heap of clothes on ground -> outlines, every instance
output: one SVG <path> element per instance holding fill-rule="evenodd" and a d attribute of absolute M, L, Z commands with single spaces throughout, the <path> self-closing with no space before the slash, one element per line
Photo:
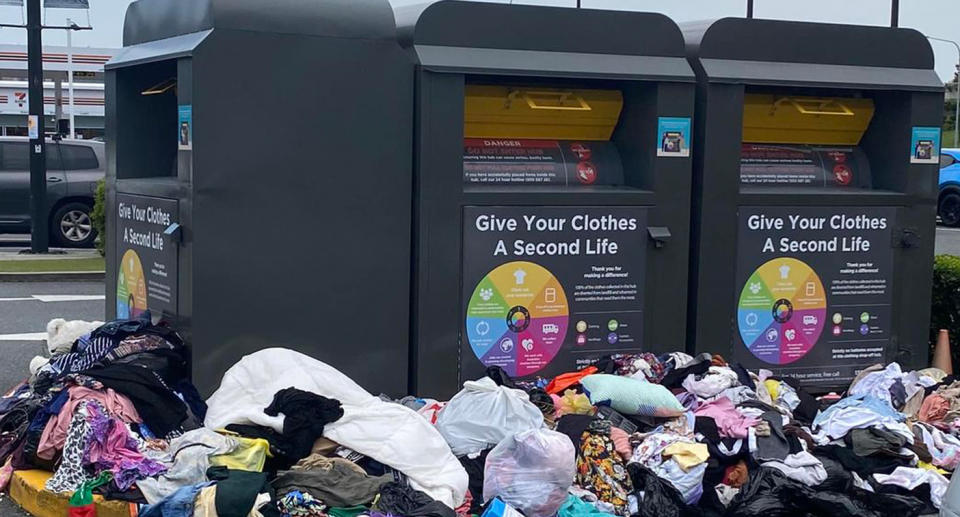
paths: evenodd
<path fill-rule="evenodd" d="M 483 513 L 499 516 L 562 517 L 720 515 L 894 515 L 901 517 L 933 512 L 942 505 L 950 474 L 960 461 L 960 381 L 935 368 L 905 373 L 896 363 L 867 369 L 850 385 L 845 397 L 813 397 L 791 379 L 773 377 L 769 371 L 750 372 L 715 355 L 613 355 L 582 370 L 532 382 L 516 382 L 495 366 L 446 402 L 410 397 L 397 400 L 370 394 L 335 368 L 295 351 L 273 347 L 245 357 L 225 373 L 219 389 L 205 402 L 188 381 L 184 345 L 172 329 L 151 324 L 148 318 L 110 322 L 76 341 L 69 352 L 56 356 L 35 375 L 0 400 L 0 489 L 8 483 L 13 470 L 42 468 L 54 472 L 44 489 L 65 495 L 91 485 L 106 498 L 139 503 L 141 517 L 209 516 L 452 517 Z"/>

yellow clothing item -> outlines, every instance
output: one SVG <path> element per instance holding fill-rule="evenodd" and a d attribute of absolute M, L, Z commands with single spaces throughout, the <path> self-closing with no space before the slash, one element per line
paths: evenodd
<path fill-rule="evenodd" d="M 706 444 L 698 443 L 674 443 L 665 448 L 662 453 L 662 457 L 672 457 L 684 471 L 688 471 L 689 469 L 706 461 L 709 457 L 709 452 Z"/>
<path fill-rule="evenodd" d="M 194 502 L 194 517 L 218 517 L 215 505 L 216 485 L 212 485 L 201 489 Z"/>
<path fill-rule="evenodd" d="M 917 467 L 920 468 L 937 472 L 942 475 L 949 475 L 948 471 L 928 463 L 922 461 L 918 461 Z"/>
<path fill-rule="evenodd" d="M 272 457 L 269 448 L 269 442 L 261 438 L 248 438 L 223 430 L 217 430 L 218 433 L 234 438 L 239 442 L 239 446 L 233 451 L 227 454 L 210 456 L 210 466 L 223 466 L 235 470 L 262 472 L 267 457 Z"/>
<path fill-rule="evenodd" d="M 779 399 L 779 395 L 780 381 L 772 380 L 767 379 L 764 383 L 772 399 L 775 401 Z"/>

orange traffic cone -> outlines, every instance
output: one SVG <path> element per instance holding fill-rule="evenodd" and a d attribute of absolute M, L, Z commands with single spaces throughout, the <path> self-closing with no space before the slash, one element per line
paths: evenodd
<path fill-rule="evenodd" d="M 949 375 L 953 373 L 952 366 L 950 346 L 949 336 L 949 332 L 942 328 L 939 332 L 934 352 L 933 362 L 933 366 L 942 370 Z"/>

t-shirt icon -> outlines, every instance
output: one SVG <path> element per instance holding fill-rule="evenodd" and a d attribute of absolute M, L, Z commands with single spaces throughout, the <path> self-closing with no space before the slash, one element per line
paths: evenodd
<path fill-rule="evenodd" d="M 515 278 L 515 283 L 518 285 L 523 285 L 525 280 L 525 276 L 528 274 L 525 271 L 521 269 L 517 269 L 513 274 Z"/>
<path fill-rule="evenodd" d="M 787 279 L 789 275 L 791 268 L 787 265 L 785 264 L 781 266 L 780 265 L 779 270 L 781 279 Z"/>

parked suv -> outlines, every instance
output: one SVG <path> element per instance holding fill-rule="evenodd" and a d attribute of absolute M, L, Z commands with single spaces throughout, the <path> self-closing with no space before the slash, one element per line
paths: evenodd
<path fill-rule="evenodd" d="M 63 247 L 91 247 L 97 235 L 91 219 L 96 183 L 105 176 L 104 143 L 82 140 L 47 140 L 47 199 L 50 218 L 50 236 L 53 245 Z M 20 137 L 0 137 L 0 233 L 30 233 L 30 190 L 29 139 Z"/>

